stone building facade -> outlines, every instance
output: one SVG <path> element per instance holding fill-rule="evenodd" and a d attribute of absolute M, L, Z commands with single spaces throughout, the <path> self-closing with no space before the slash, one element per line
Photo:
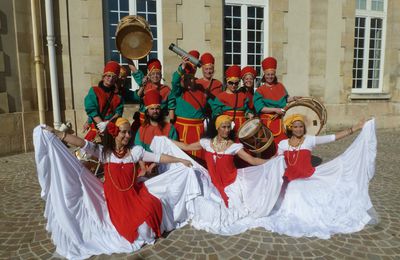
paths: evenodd
<path fill-rule="evenodd" d="M 54 22 L 57 75 L 61 116 L 63 122 L 71 121 L 75 131 L 81 136 L 81 127 L 86 118 L 82 101 L 89 88 L 100 80 L 104 62 L 119 56 L 114 49 L 112 38 L 115 31 L 115 17 L 146 12 L 151 17 L 153 11 L 157 22 L 153 27 L 157 40 L 154 54 L 163 62 L 163 75 L 167 84 L 180 61 L 179 57 L 167 49 L 171 42 L 186 50 L 196 49 L 201 52 L 212 52 L 216 59 L 216 78 L 222 80 L 224 69 L 228 64 L 237 63 L 242 66 L 253 63 L 259 67 L 262 57 L 273 56 L 278 60 L 278 78 L 286 87 L 291 95 L 312 96 L 322 101 L 328 110 L 327 131 L 354 124 L 361 117 L 376 116 L 379 128 L 398 128 L 400 124 L 400 36 L 397 31 L 400 26 L 400 2 L 395 0 L 199 0 L 80 0 L 59 1 L 11 0 L 0 2 L 0 155 L 32 150 L 32 130 L 39 123 L 38 86 L 37 76 L 43 76 L 45 122 L 51 125 L 53 121 L 53 110 L 49 58 L 47 46 L 45 2 L 53 2 L 52 15 Z M 33 38 L 33 17 L 38 23 L 39 55 L 35 57 Z M 127 104 L 124 114 L 128 119 L 137 108 L 135 104 Z M 251 31 L 250 19 L 261 26 Z M 359 77 L 358 70 L 369 76 Z M 240 23 L 239 31 L 235 23 L 235 19 Z M 256 50 L 251 50 L 253 42 Z M 359 44 L 368 42 L 367 46 Z"/>

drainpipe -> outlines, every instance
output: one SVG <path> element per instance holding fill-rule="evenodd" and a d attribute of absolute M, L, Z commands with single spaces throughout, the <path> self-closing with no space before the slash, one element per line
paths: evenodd
<path fill-rule="evenodd" d="M 61 116 L 60 109 L 59 94 L 57 73 L 57 69 L 55 47 L 55 43 L 53 13 L 53 0 L 45 0 L 46 23 L 47 33 L 47 40 L 49 56 L 50 79 L 52 96 L 54 127 L 57 129 L 59 129 L 61 125 Z"/>
<path fill-rule="evenodd" d="M 45 124 L 45 106 L 44 102 L 43 73 L 43 62 L 41 58 L 40 46 L 38 29 L 37 22 L 37 9 L 35 4 L 36 0 L 31 0 L 32 23 L 33 31 L 34 58 L 34 62 L 36 75 L 37 93 L 38 99 L 38 104 L 39 116 L 40 124 Z"/>

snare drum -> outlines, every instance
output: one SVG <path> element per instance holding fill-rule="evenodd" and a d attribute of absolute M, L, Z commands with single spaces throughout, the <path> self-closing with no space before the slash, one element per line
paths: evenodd
<path fill-rule="evenodd" d="M 284 121 L 288 116 L 294 114 L 300 114 L 304 116 L 305 123 L 307 134 L 314 135 L 318 135 L 326 123 L 327 119 L 327 111 L 324 105 L 318 100 L 314 98 L 310 97 L 303 97 L 293 102 L 289 103 L 287 107 L 285 108 L 286 112 L 283 118 Z"/>
<path fill-rule="evenodd" d="M 264 126 L 259 118 L 255 118 L 248 120 L 239 128 L 238 133 L 238 137 L 245 147 L 251 152 L 257 153 L 261 153 L 267 149 L 273 142 L 273 136 L 270 130 L 265 126 Z"/>

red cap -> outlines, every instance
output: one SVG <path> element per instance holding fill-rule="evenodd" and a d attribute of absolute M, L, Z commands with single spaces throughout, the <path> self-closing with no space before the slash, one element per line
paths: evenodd
<path fill-rule="evenodd" d="M 257 75 L 257 72 L 256 71 L 253 67 L 249 66 L 244 67 L 241 71 L 241 78 L 242 78 L 247 74 L 251 74 L 253 77 L 254 79 Z"/>
<path fill-rule="evenodd" d="M 147 63 L 147 68 L 149 72 L 152 71 L 161 71 L 162 66 L 160 61 L 158 59 L 154 58 L 155 59 L 150 59 Z"/>
<path fill-rule="evenodd" d="M 277 60 L 275 58 L 271 57 L 269 57 L 265 58 L 262 62 L 262 67 L 263 71 L 273 69 L 271 70 L 276 70 L 277 66 Z"/>
<path fill-rule="evenodd" d="M 117 76 L 118 78 L 120 71 L 120 67 L 119 63 L 118 63 L 114 61 L 108 61 L 105 66 L 103 71 L 103 75 L 108 74 L 113 74 Z"/>
<path fill-rule="evenodd" d="M 200 60 L 202 64 L 202 66 L 210 64 L 214 64 L 215 62 L 215 60 L 212 54 L 207 52 L 207 53 L 202 54 Z"/>
<path fill-rule="evenodd" d="M 200 55 L 200 53 L 196 50 L 193 50 L 189 51 L 189 54 L 193 56 L 198 59 Z"/>
<path fill-rule="evenodd" d="M 241 71 L 240 67 L 237 65 L 231 65 L 225 72 L 226 80 L 228 81 L 234 79 L 240 79 Z"/>
<path fill-rule="evenodd" d="M 191 63 L 189 62 L 185 68 L 185 73 L 188 74 L 194 75 L 196 73 L 197 69 L 197 67 Z M 196 50 L 193 50 L 189 51 L 189 54 L 193 56 L 198 59 L 200 55 L 200 53 Z"/>
<path fill-rule="evenodd" d="M 143 98 L 144 104 L 146 108 L 146 109 L 152 107 L 156 106 L 160 106 L 161 102 L 161 96 L 158 90 L 154 89 L 153 89 L 146 92 Z"/>

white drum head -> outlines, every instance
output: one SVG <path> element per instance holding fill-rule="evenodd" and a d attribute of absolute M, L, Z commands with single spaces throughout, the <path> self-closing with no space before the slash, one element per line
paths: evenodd
<path fill-rule="evenodd" d="M 258 127 L 260 123 L 260 119 L 256 118 L 249 120 L 244 123 L 239 130 L 238 135 L 238 137 L 239 139 L 248 137 L 249 133 L 251 133 Z"/>

